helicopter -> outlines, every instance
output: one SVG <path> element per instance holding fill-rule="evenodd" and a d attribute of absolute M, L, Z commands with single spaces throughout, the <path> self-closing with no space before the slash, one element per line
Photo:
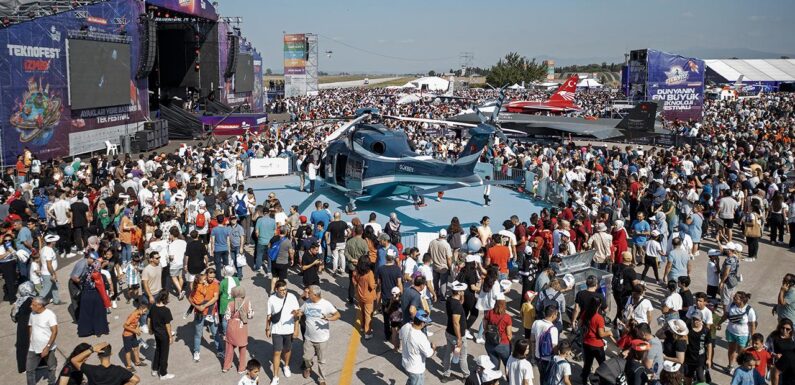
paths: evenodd
<path fill-rule="evenodd" d="M 343 193 L 349 201 L 345 208 L 348 213 L 356 211 L 356 201 L 370 201 L 384 197 L 407 195 L 418 208 L 424 205 L 423 195 L 468 187 L 482 186 L 486 184 L 518 184 L 521 180 L 492 181 L 483 179 L 475 173 L 475 167 L 484 149 L 493 143 L 494 137 L 500 133 L 481 113 L 481 124 L 465 124 L 440 120 L 382 115 L 377 108 L 364 108 L 356 111 L 354 119 L 343 125 L 326 138 L 327 145 L 320 158 L 320 176 L 327 185 Z M 401 129 L 389 129 L 378 121 L 390 119 L 462 126 L 468 127 L 468 141 L 456 161 L 450 162 L 436 159 L 431 156 L 419 155 L 411 148 L 406 132 Z"/>

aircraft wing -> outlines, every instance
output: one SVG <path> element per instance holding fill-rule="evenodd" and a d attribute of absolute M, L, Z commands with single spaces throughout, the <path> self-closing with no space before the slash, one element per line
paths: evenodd
<path fill-rule="evenodd" d="M 561 122 L 545 122 L 541 124 L 537 124 L 529 123 L 532 125 L 582 136 L 592 136 L 596 139 L 602 140 L 617 137 L 623 137 L 624 135 L 619 129 L 609 126 L 576 124 Z"/>

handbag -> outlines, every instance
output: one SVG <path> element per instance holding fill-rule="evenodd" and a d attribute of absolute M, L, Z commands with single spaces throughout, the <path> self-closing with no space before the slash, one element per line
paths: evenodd
<path fill-rule="evenodd" d="M 273 313 L 271 316 L 271 324 L 280 322 L 282 314 L 282 312 L 286 303 L 287 295 L 285 295 L 281 309 L 277 312 Z"/>
<path fill-rule="evenodd" d="M 744 225 L 744 236 L 751 238 L 757 238 L 761 237 L 761 227 L 758 221 L 754 215 L 749 215 Z"/>
<path fill-rule="evenodd" d="M 247 259 L 245 254 L 241 252 L 236 255 L 235 262 L 236 266 L 240 267 L 248 265 L 247 264 Z"/>

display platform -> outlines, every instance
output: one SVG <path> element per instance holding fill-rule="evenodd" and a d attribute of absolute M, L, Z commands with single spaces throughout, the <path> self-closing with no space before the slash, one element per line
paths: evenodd
<path fill-rule="evenodd" d="M 512 215 L 518 215 L 521 221 L 528 222 L 531 214 L 540 212 L 546 205 L 542 202 L 533 200 L 526 195 L 506 188 L 492 187 L 491 206 L 483 207 L 483 187 L 463 188 L 446 192 L 440 203 L 436 201 L 436 194 L 425 195 L 426 206 L 418 209 L 405 197 L 392 197 L 366 202 L 357 202 L 357 212 L 353 215 L 345 214 L 344 209 L 347 199 L 343 194 L 322 183 L 316 184 L 316 190 L 313 194 L 299 191 L 299 178 L 293 175 L 263 178 L 254 178 L 246 180 L 245 185 L 254 189 L 258 202 L 264 201 L 270 192 L 274 192 L 287 212 L 291 205 L 298 205 L 301 213 L 308 216 L 314 209 L 314 202 L 318 200 L 329 203 L 331 212 L 340 211 L 344 220 L 349 221 L 355 216 L 366 222 L 370 213 L 375 212 L 378 216 L 377 222 L 382 225 L 387 222 L 390 212 L 396 212 L 402 224 L 402 232 L 422 232 L 437 231 L 448 226 L 452 217 L 457 215 L 466 232 L 470 225 L 477 225 L 483 216 L 489 216 L 491 220 L 491 227 L 494 232 L 502 229 L 501 223 Z"/>

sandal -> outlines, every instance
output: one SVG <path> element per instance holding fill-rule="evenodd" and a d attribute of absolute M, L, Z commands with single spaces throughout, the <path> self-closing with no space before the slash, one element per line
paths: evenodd
<path fill-rule="evenodd" d="M 227 373 L 229 369 L 222 369 L 222 373 Z"/>
<path fill-rule="evenodd" d="M 142 361 L 139 362 L 134 364 L 134 365 L 139 367 L 143 367 L 147 366 L 146 362 Z"/>
<path fill-rule="evenodd" d="M 134 366 L 129 366 L 125 368 L 130 372 L 135 374 L 136 370 Z"/>

